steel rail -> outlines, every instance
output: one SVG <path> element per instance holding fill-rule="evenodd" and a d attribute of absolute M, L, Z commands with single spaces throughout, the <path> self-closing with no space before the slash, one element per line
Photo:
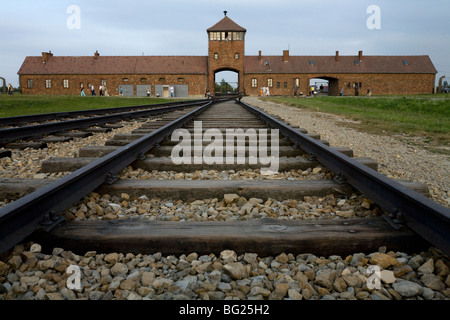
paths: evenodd
<path fill-rule="evenodd" d="M 84 116 L 104 115 L 105 114 L 128 112 L 135 110 L 147 109 L 152 108 L 157 108 L 165 106 L 177 105 L 182 104 L 200 102 L 205 102 L 207 99 L 201 99 L 197 100 L 190 100 L 169 102 L 163 103 L 142 105 L 122 107 L 118 107 L 99 109 L 92 109 L 77 111 L 71 111 L 50 113 L 29 115 L 22 116 L 6 117 L 0 118 L 0 126 L 11 125 L 20 125 L 28 123 L 45 121 L 58 119 L 65 118 L 70 118 Z"/>
<path fill-rule="evenodd" d="M 386 218 L 395 228 L 399 228 L 404 224 L 448 255 L 450 255 L 450 209 L 447 208 L 385 176 L 378 172 L 335 150 L 280 121 L 254 107 L 243 102 L 239 103 L 273 128 L 278 129 L 279 133 L 307 152 L 310 158 L 314 158 L 331 170 L 337 173 L 338 180 L 350 184 L 380 206 L 390 214 Z"/>
<path fill-rule="evenodd" d="M 105 182 L 111 183 L 117 179 L 115 175 L 121 170 L 139 158 L 143 158 L 145 154 L 171 134 L 175 130 L 185 125 L 196 116 L 210 107 L 213 102 L 209 101 L 194 110 L 140 138 L 123 147 L 56 181 L 23 197 L 0 209 L 0 253 L 4 253 L 38 229 L 50 230 L 56 225 L 64 220 L 59 214 Z"/>
<path fill-rule="evenodd" d="M 206 100 L 201 100 L 199 101 L 172 105 L 172 106 L 143 110 L 139 111 L 125 112 L 95 117 L 55 122 L 14 128 L 0 129 L 0 145 L 9 143 L 21 139 L 51 134 L 53 133 L 70 130 L 84 128 L 97 125 L 147 116 L 152 116 L 192 106 L 197 106 L 206 103 Z"/>

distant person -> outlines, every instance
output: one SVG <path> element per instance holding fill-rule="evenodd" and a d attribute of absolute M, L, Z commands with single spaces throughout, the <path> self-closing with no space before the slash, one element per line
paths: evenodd
<path fill-rule="evenodd" d="M 91 94 L 92 96 L 96 96 L 94 84 L 93 86 L 92 84 L 91 89 Z"/>
<path fill-rule="evenodd" d="M 119 89 L 119 96 L 123 96 L 123 89 L 121 86 Z"/>
<path fill-rule="evenodd" d="M 371 95 L 371 89 L 368 89 L 367 92 L 367 96 L 370 97 Z"/>
<path fill-rule="evenodd" d="M 84 89 L 84 87 L 82 87 L 81 90 L 81 96 L 86 96 Z"/>
<path fill-rule="evenodd" d="M 147 95 L 147 97 L 150 97 L 150 89 L 147 87 L 146 91 Z"/>
<path fill-rule="evenodd" d="M 109 97 L 109 94 L 105 85 L 103 88 L 103 95 L 107 97 Z"/>
<path fill-rule="evenodd" d="M 174 88 L 175 87 L 171 86 L 169 88 L 170 97 L 174 97 Z"/>
<path fill-rule="evenodd" d="M 267 88 L 266 86 L 266 96 L 269 96 L 270 95 L 269 90 L 268 86 Z"/>
<path fill-rule="evenodd" d="M 102 96 L 103 96 L 103 87 L 101 84 L 99 87 L 99 95 Z"/>
<path fill-rule="evenodd" d="M 10 82 L 8 85 L 8 95 L 13 95 L 14 90 Z"/>
<path fill-rule="evenodd" d="M 340 92 L 340 96 L 344 96 L 344 88 L 343 86 Z"/>

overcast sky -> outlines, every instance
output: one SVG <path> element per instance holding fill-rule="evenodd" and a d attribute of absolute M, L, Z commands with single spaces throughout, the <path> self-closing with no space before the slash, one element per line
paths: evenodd
<path fill-rule="evenodd" d="M 263 55 L 282 55 L 283 50 L 289 49 L 291 55 L 334 55 L 337 49 L 341 55 L 356 55 L 360 49 L 367 55 L 429 55 L 439 73 L 437 78 L 444 74 L 450 79 L 450 0 L 425 1 L 421 0 L 229 0 L 166 0 L 162 1 L 142 0 L 114 1 L 70 0 L 41 0 L 37 1 L 25 0 L 10 1 L 0 0 L 0 75 L 15 86 L 18 85 L 18 71 L 26 56 L 40 56 L 41 52 L 51 50 L 55 56 L 91 56 L 97 49 L 101 55 L 185 55 L 206 56 L 208 47 L 206 29 L 222 19 L 224 10 L 228 11 L 228 16 L 239 25 L 247 29 L 245 51 L 247 55 L 257 55 L 260 49 Z M 375 12 L 367 13 L 367 8 L 372 5 L 380 7 L 380 20 L 376 19 Z M 370 29 L 367 24 L 377 26 L 381 29 Z M 76 5 L 80 13 L 69 9 Z"/>

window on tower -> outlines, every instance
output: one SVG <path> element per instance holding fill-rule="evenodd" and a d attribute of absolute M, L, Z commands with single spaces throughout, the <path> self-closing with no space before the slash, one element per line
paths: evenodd
<path fill-rule="evenodd" d="M 220 32 L 210 32 L 210 40 L 215 41 L 220 40 Z"/>
<path fill-rule="evenodd" d="M 223 31 L 221 32 L 210 32 L 209 35 L 209 40 L 211 41 L 230 40 L 243 40 L 244 36 L 244 33 L 242 32 L 231 32 Z"/>

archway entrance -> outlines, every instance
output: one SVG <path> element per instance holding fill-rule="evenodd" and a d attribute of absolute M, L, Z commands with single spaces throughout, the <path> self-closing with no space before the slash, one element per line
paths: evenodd
<path fill-rule="evenodd" d="M 215 90 L 215 94 L 231 94 L 239 92 L 239 72 L 229 69 L 224 70 L 219 70 L 215 72 L 214 76 Z"/>
<path fill-rule="evenodd" d="M 329 96 L 335 96 L 339 95 L 338 80 L 338 79 L 330 77 L 317 77 L 309 80 L 309 90 L 307 90 L 311 93 L 313 86 L 316 93 L 316 95 Z"/>

